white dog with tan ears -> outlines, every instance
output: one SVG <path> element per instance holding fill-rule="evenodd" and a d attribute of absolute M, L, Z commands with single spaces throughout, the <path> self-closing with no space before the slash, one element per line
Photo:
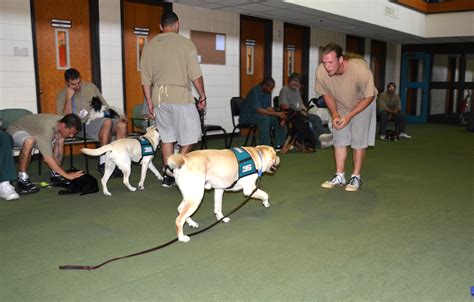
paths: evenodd
<path fill-rule="evenodd" d="M 182 242 L 187 242 L 191 239 L 183 233 L 183 226 L 186 221 L 191 228 L 197 228 L 198 224 L 189 217 L 198 209 L 203 198 L 205 189 L 214 189 L 214 212 L 217 219 L 227 223 L 231 220 L 222 214 L 222 198 L 225 190 L 236 191 L 242 190 L 245 196 L 251 195 L 256 187 L 257 180 L 264 172 L 273 173 L 281 161 L 272 147 L 262 145 L 255 147 L 244 147 L 221 150 L 200 150 L 191 152 L 185 155 L 175 154 L 168 159 L 168 165 L 173 169 L 176 182 L 182 194 L 183 199 L 178 208 L 179 215 L 176 219 L 176 228 L 178 240 Z M 251 198 L 260 199 L 265 207 L 270 207 L 268 194 L 260 189 L 256 189 Z"/>
<path fill-rule="evenodd" d="M 135 138 L 125 138 L 114 141 L 97 149 L 92 149 L 84 148 L 80 150 L 85 154 L 93 156 L 98 156 L 106 153 L 105 170 L 104 174 L 101 180 L 104 195 L 108 196 L 112 195 L 107 188 L 107 183 L 116 166 L 123 172 L 123 184 L 131 191 L 136 191 L 136 188 L 130 185 L 129 181 L 129 177 L 131 173 L 131 161 L 141 163 L 141 177 L 138 185 L 139 189 L 144 189 L 144 183 L 148 168 L 154 173 L 159 180 L 162 180 L 162 176 L 153 164 L 153 159 L 159 142 L 160 136 L 156 127 L 148 127 L 145 135 Z"/>

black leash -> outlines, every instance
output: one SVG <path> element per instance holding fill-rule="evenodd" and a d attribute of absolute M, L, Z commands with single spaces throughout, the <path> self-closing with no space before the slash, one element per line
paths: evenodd
<path fill-rule="evenodd" d="M 98 265 L 93 266 L 81 265 L 63 265 L 59 266 L 59 269 L 64 270 L 87 270 L 89 271 L 97 269 L 111 262 L 140 255 L 144 254 L 161 249 L 174 243 L 178 241 L 178 237 L 172 240 L 153 248 L 142 251 L 128 255 L 114 258 L 106 261 Z M 222 220 L 231 215 L 242 207 L 250 200 L 253 195 L 259 188 L 260 176 L 257 180 L 256 187 L 248 197 L 246 200 L 245 200 L 238 206 L 226 215 L 217 221 L 203 229 L 192 233 L 187 236 L 191 236 L 190 237 L 204 232 L 212 228 L 223 221 Z"/>

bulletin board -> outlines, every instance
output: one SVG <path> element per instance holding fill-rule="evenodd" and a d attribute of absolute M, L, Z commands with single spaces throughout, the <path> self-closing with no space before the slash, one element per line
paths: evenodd
<path fill-rule="evenodd" d="M 226 38 L 226 34 L 208 32 L 198 31 L 191 30 L 191 39 L 197 48 L 200 64 L 206 64 L 225 65 L 225 58 Z"/>

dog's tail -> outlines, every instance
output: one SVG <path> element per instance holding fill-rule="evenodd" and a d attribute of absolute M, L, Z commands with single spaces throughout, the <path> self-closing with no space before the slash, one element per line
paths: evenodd
<path fill-rule="evenodd" d="M 168 158 L 168 166 L 172 169 L 179 168 L 185 164 L 185 159 L 183 155 L 179 154 L 174 154 Z"/>
<path fill-rule="evenodd" d="M 92 156 L 98 156 L 103 154 L 114 149 L 113 148 L 111 145 L 105 145 L 101 147 L 94 149 L 86 148 L 82 148 L 80 151 L 85 154 Z"/>

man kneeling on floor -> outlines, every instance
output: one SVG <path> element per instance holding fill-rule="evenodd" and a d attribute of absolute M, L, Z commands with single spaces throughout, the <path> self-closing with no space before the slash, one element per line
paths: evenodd
<path fill-rule="evenodd" d="M 68 114 L 62 118 L 58 115 L 43 113 L 45 114 L 35 114 L 24 116 L 11 124 L 7 131 L 13 137 L 14 145 L 22 147 L 19 159 L 19 168 L 17 184 L 17 193 L 22 194 L 35 193 L 39 191 L 39 188 L 32 184 L 27 173 L 31 159 L 33 148 L 36 146 L 42 154 L 44 161 L 51 170 L 51 176 L 50 181 L 55 185 L 65 185 L 70 180 L 74 179 L 83 175 L 82 171 L 68 173 L 61 167 L 64 145 L 64 139 L 68 137 L 73 137 L 82 127 L 81 121 L 77 115 L 73 114 Z"/>

